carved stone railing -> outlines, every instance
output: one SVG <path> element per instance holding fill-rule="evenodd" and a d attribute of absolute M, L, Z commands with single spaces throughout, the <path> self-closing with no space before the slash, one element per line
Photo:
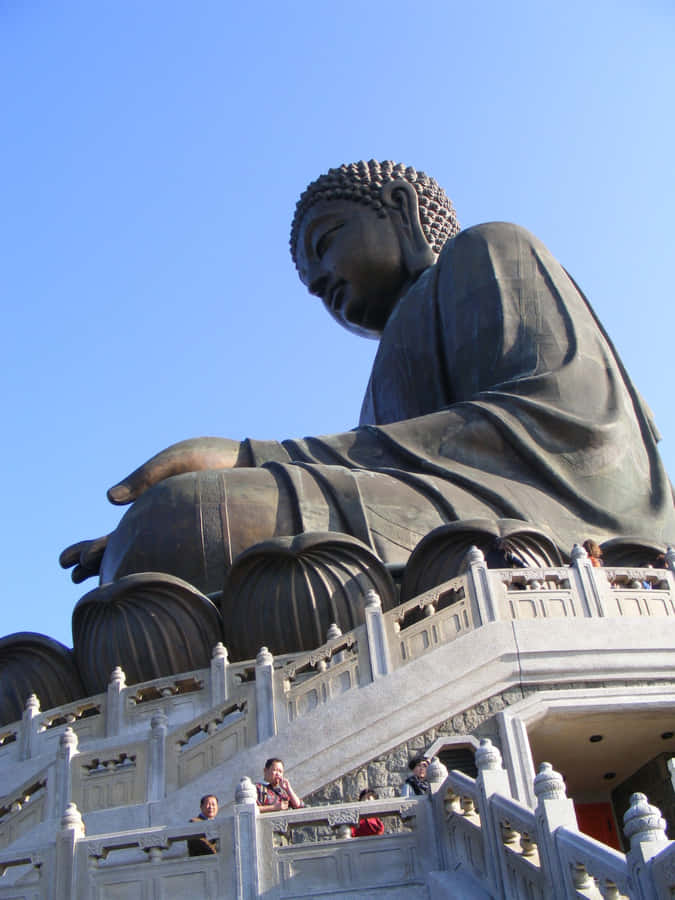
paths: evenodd
<path fill-rule="evenodd" d="M 59 817 L 65 802 L 75 799 L 84 811 L 101 808 L 101 802 L 123 805 L 157 800 L 238 753 L 293 726 L 312 711 L 378 679 L 489 623 L 508 620 L 560 618 L 606 619 L 614 617 L 675 618 L 675 585 L 671 569 L 593 568 L 582 548 L 576 547 L 571 566 L 558 568 L 489 570 L 480 550 L 470 550 L 465 573 L 385 613 L 372 591 L 366 602 L 364 624 L 344 635 L 333 625 L 324 644 L 310 652 L 274 657 L 263 647 L 255 660 L 229 663 L 226 647 L 217 643 L 209 668 L 129 686 L 121 669 L 114 669 L 107 692 L 42 712 L 37 697 L 29 698 L 22 720 L 0 730 L 0 785 L 8 798 L 57 757 L 64 734 L 74 734 L 78 753 L 104 762 L 84 778 L 87 763 L 77 762 L 78 770 L 62 776 L 60 788 L 49 782 L 46 790 L 52 796 L 44 814 Z M 101 789 L 84 796 L 84 785 L 97 783 Z M 130 769 L 134 757 L 135 776 Z"/>
<path fill-rule="evenodd" d="M 179 788 L 231 758 L 255 741 L 249 733 L 251 722 L 247 701 L 240 700 L 224 707 L 220 707 L 206 716 L 193 721 L 184 728 L 171 734 L 167 742 L 167 762 L 166 782 L 168 790 Z"/>
<path fill-rule="evenodd" d="M 98 810 L 143 803 L 147 801 L 147 756 L 148 748 L 147 741 L 125 744 L 125 748 L 121 753 L 115 749 L 106 751 L 102 750 L 77 754 L 71 764 L 71 799 L 82 813 Z"/>
<path fill-rule="evenodd" d="M 269 899 L 287 896 L 313 898 L 317 896 L 398 896 L 400 891 L 411 897 L 427 897 L 426 881 L 428 872 L 439 869 L 442 864 L 435 835 L 433 808 L 427 797 L 410 799 L 398 798 L 355 804 L 313 807 L 274 813 L 260 813 L 257 807 L 255 789 L 246 777 L 237 790 L 235 817 L 236 852 L 238 863 L 235 873 L 238 897 L 264 896 Z M 352 839 L 351 826 L 357 825 L 361 816 L 378 816 L 386 827 L 382 835 Z"/>
<path fill-rule="evenodd" d="M 47 818 L 47 793 L 46 789 L 48 776 L 47 770 L 36 776 L 32 776 L 29 782 L 0 799 L 0 849 L 9 846 L 22 835 L 28 832 Z"/>
<path fill-rule="evenodd" d="M 151 897 L 230 897 L 233 882 L 232 819 L 216 822 L 186 823 L 176 826 L 151 828 L 86 838 L 78 809 L 71 803 L 62 819 L 60 828 L 51 844 L 14 853 L 0 852 L 0 898 L 20 897 L 41 900 L 112 896 L 128 898 Z M 217 852 L 213 855 L 189 857 L 187 841 L 202 837 L 212 842 Z"/>
<path fill-rule="evenodd" d="M 572 884 L 577 891 L 592 893 L 594 886 L 603 898 L 614 900 L 631 897 L 632 882 L 625 854 L 605 845 L 589 836 L 562 826 L 556 834 L 556 846 L 563 870 L 572 873 Z"/>
<path fill-rule="evenodd" d="M 38 698 L 33 694 L 27 700 L 22 720 L 0 731 L 0 770 L 18 760 L 24 760 L 56 752 L 60 739 L 66 728 L 71 728 L 84 739 L 94 739 L 105 736 L 103 713 L 105 695 L 95 695 L 89 698 L 75 701 L 53 709 L 41 712 Z"/>
<path fill-rule="evenodd" d="M 336 627 L 337 634 L 317 650 L 287 663 L 278 673 L 281 683 L 288 721 L 293 721 L 348 690 L 359 686 L 361 674 L 364 668 L 365 631 L 363 626 L 345 636 L 341 635 Z M 365 668 L 369 670 L 368 659 L 366 654 Z"/>
<path fill-rule="evenodd" d="M 479 774 L 475 780 L 455 771 L 449 774 L 439 794 L 445 810 L 447 858 L 453 861 L 455 871 L 464 871 L 495 898 L 541 898 L 547 900 L 602 897 L 611 900 L 653 900 L 675 894 L 675 845 L 665 837 L 665 824 L 658 809 L 649 805 L 644 795 L 634 794 L 624 818 L 624 831 L 631 845 L 627 855 L 612 849 L 578 830 L 573 804 L 566 796 L 563 778 L 544 762 L 533 784 L 538 806 L 532 810 L 512 799 L 499 752 L 484 739 L 476 756 Z"/>
<path fill-rule="evenodd" d="M 466 576 L 460 576 L 405 603 L 384 615 L 384 626 L 395 668 L 402 665 L 436 647 L 454 640 L 474 627 L 474 621 L 466 588 Z"/>
<path fill-rule="evenodd" d="M 458 772 L 447 773 L 437 760 L 430 767 L 431 795 L 261 813 L 252 781 L 243 777 L 237 790 L 233 815 L 205 821 L 86 836 L 78 808 L 69 802 L 55 835 L 38 844 L 0 852 L 0 899 L 108 896 L 111 890 L 116 897 L 182 896 L 252 898 L 377 896 L 429 897 L 435 884 L 447 896 L 489 896 L 499 900 L 571 900 L 575 898 L 618 900 L 655 900 L 675 892 L 675 845 L 666 839 L 661 812 L 636 793 L 624 818 L 624 832 L 631 845 L 627 854 L 619 853 L 578 831 L 572 802 L 566 798 L 563 779 L 545 762 L 535 780 L 536 809 L 530 809 L 509 797 L 508 779 L 497 750 L 484 738 L 476 755 L 479 773 L 475 780 Z M 378 816 L 384 823 L 383 835 L 352 839 L 351 828 L 363 816 Z M 205 837 L 217 852 L 206 856 L 189 857 L 187 841 Z"/>
<path fill-rule="evenodd" d="M 172 676 L 132 686 L 126 691 L 127 713 L 130 718 L 139 717 L 150 718 L 157 706 L 161 706 L 167 699 L 205 691 L 205 680 L 201 671 L 197 671 L 178 676 Z"/>
<path fill-rule="evenodd" d="M 545 568 L 528 570 L 498 570 L 489 572 L 493 588 L 497 581 L 502 589 L 499 605 L 500 618 L 521 619 L 570 618 L 588 615 L 588 605 L 574 583 L 573 574 L 569 568 Z"/>

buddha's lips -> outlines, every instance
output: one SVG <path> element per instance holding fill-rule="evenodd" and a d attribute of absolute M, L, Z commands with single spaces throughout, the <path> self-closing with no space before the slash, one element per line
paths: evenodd
<path fill-rule="evenodd" d="M 344 280 L 340 279 L 329 289 L 328 296 L 328 304 L 332 313 L 336 313 L 340 312 L 343 302 L 345 293 L 346 283 Z"/>

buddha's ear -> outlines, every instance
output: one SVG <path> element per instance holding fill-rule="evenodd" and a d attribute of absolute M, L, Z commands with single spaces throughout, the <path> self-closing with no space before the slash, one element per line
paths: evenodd
<path fill-rule="evenodd" d="M 410 274 L 415 276 L 435 262 L 436 256 L 426 238 L 421 224 L 418 199 L 415 189 L 409 182 L 401 179 L 385 183 L 381 190 L 382 201 L 399 232 L 404 261 Z"/>

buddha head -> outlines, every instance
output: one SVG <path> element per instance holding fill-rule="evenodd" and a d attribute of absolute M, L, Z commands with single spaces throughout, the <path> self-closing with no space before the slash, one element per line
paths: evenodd
<path fill-rule="evenodd" d="M 387 161 L 382 163 L 372 160 L 342 166 L 330 170 L 309 185 L 297 204 L 291 232 L 291 252 L 301 279 L 311 293 L 319 297 L 337 322 L 353 333 L 378 338 L 398 300 L 422 272 L 434 263 L 445 242 L 460 230 L 452 203 L 435 180 L 413 168 Z"/>

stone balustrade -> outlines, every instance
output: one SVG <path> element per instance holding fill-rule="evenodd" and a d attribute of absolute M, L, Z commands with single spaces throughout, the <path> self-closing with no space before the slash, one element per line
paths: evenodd
<path fill-rule="evenodd" d="M 626 855 L 612 850 L 578 831 L 573 806 L 566 796 L 562 777 L 544 762 L 534 782 L 536 807 L 532 810 L 513 799 L 498 750 L 485 738 L 476 753 L 478 778 L 447 771 L 436 760 L 429 772 L 433 791 L 429 796 L 332 805 L 269 813 L 258 811 L 254 785 L 243 777 L 236 794 L 233 814 L 208 821 L 86 836 L 78 808 L 69 802 L 56 835 L 33 846 L 0 852 L 0 898 L 114 897 L 121 900 L 143 896 L 191 896 L 265 898 L 333 896 L 402 898 L 427 897 L 434 888 L 449 897 L 560 900 L 575 898 L 653 900 L 675 893 L 675 844 L 667 840 L 660 812 L 642 794 L 634 794 L 624 817 L 624 831 L 631 847 Z M 364 815 L 381 817 L 386 827 L 383 835 L 353 839 L 350 828 Z M 216 854 L 190 858 L 186 841 L 203 836 L 216 843 Z"/>
<path fill-rule="evenodd" d="M 245 749 L 271 738 L 320 706 L 373 681 L 478 628 L 494 622 L 517 619 L 638 617 L 642 619 L 675 617 L 675 584 L 670 569 L 593 569 L 582 548 L 576 548 L 570 568 L 488 570 L 480 550 L 470 551 L 466 573 L 383 614 L 376 594 L 367 600 L 365 623 L 344 636 L 333 625 L 326 643 L 311 652 L 274 657 L 264 647 L 256 659 L 231 664 L 222 643 L 215 646 L 210 668 L 129 686 L 121 669 L 114 670 L 107 692 L 42 713 L 38 698 L 29 697 L 22 720 L 0 731 L 0 847 L 6 846 L 41 820 L 60 816 L 67 802 L 75 801 L 82 812 L 149 802 L 162 798 Z M 31 816 L 13 800 L 37 782 L 48 801 L 32 807 Z M 76 749 L 67 755 L 67 761 L 49 770 L 67 734 L 76 737 Z M 62 770 L 61 783 L 57 790 L 55 773 Z"/>
<path fill-rule="evenodd" d="M 475 780 L 456 772 L 450 773 L 443 787 L 449 858 L 453 859 L 456 870 L 464 870 L 492 896 L 502 898 L 538 898 L 555 900 L 580 897 L 643 900 L 672 896 L 675 891 L 674 844 L 666 839 L 665 823 L 656 807 L 650 806 L 643 794 L 634 794 L 624 817 L 624 831 L 630 842 L 630 851 L 624 855 L 578 831 L 573 804 L 566 796 L 563 778 L 544 762 L 533 784 L 537 803 L 534 811 L 512 799 L 498 751 L 485 740 L 476 755 L 479 773 Z"/>

